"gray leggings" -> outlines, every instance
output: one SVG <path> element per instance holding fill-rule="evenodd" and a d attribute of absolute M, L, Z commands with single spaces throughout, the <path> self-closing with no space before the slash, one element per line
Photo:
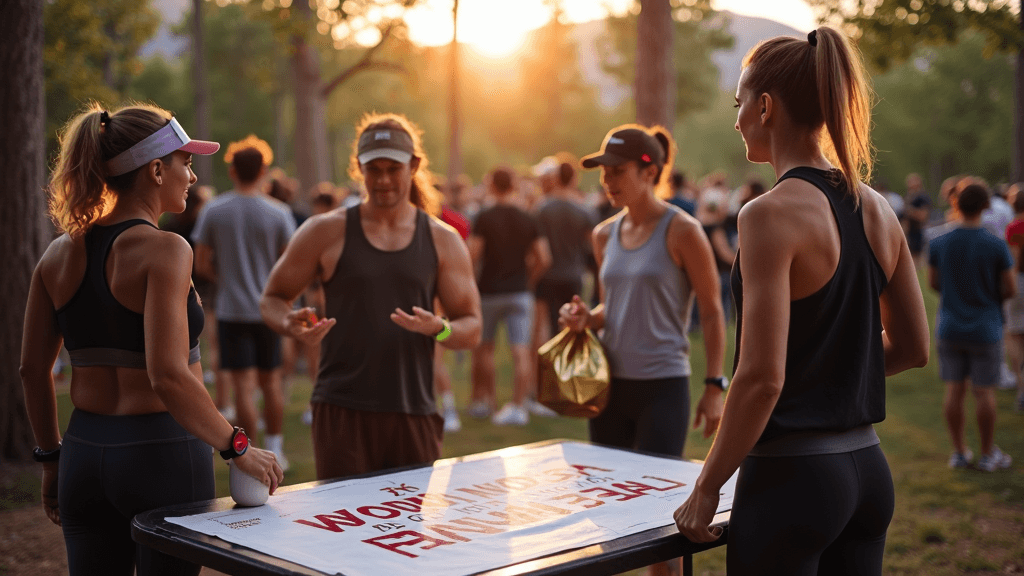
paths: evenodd
<path fill-rule="evenodd" d="M 74 410 L 64 437 L 59 465 L 58 495 L 60 515 L 67 553 L 70 576 L 98 574 L 121 574 L 130 576 L 136 568 L 138 576 L 158 575 L 196 575 L 201 570 L 198 566 L 139 545 L 132 541 L 130 523 L 136 514 L 163 506 L 213 499 L 215 494 L 211 447 L 188 433 L 167 412 L 141 415 L 109 416 Z"/>
<path fill-rule="evenodd" d="M 887 529 L 893 515 L 894 491 L 890 470 L 880 445 L 844 453 L 791 457 L 746 457 L 740 468 L 729 528 L 727 554 L 727 571 L 730 576 L 781 574 L 797 576 L 830 575 L 880 576 Z"/>

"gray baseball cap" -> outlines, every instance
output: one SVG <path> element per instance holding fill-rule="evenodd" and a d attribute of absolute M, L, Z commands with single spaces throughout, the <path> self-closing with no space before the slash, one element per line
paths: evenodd
<path fill-rule="evenodd" d="M 357 157 L 360 164 L 365 164 L 375 159 L 386 158 L 404 164 L 409 162 L 415 152 L 414 144 L 410 135 L 404 131 L 395 129 L 381 128 L 367 130 L 363 132 L 359 139 Z"/>

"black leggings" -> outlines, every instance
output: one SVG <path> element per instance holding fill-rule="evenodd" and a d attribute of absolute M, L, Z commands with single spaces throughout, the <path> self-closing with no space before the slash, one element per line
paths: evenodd
<path fill-rule="evenodd" d="M 59 468 L 58 492 L 59 510 L 66 547 L 70 576 L 101 574 L 121 574 L 130 576 L 136 568 L 138 576 L 159 575 L 197 575 L 201 567 L 136 544 L 131 537 L 131 520 L 139 513 L 163 506 L 213 499 L 215 492 L 211 447 L 188 433 L 167 412 L 144 415 L 109 416 L 74 410 L 63 440 Z"/>
<path fill-rule="evenodd" d="M 683 455 L 689 420 L 689 378 L 685 376 L 640 380 L 612 378 L 608 405 L 602 413 L 589 421 L 589 433 L 590 441 L 601 444 L 678 457 Z"/>
<path fill-rule="evenodd" d="M 727 555 L 727 571 L 730 576 L 761 575 L 881 575 L 886 532 L 894 510 L 894 490 L 889 466 L 879 444 L 848 453 L 793 457 L 747 457 L 740 467 L 729 528 Z"/>

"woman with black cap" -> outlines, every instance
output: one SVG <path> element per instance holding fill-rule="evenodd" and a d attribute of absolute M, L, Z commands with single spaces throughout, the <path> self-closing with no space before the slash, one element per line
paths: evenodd
<path fill-rule="evenodd" d="M 583 168 L 600 167 L 602 183 L 612 206 L 626 209 L 596 227 L 591 237 L 599 271 L 601 303 L 592 310 L 578 296 L 560 308 L 560 322 L 577 332 L 589 328 L 596 331 L 603 328 L 602 343 L 609 361 L 612 378 L 610 399 L 606 410 L 589 422 L 590 441 L 673 456 L 683 455 L 690 412 L 688 322 L 694 297 L 698 303 L 706 350 L 705 391 L 697 406 L 694 428 L 703 422 L 705 438 L 715 432 L 722 413 L 724 342 L 724 318 L 713 251 L 698 220 L 663 200 L 671 195 L 668 178 L 674 154 L 674 143 L 664 127 L 650 129 L 637 125 L 625 125 L 608 132 L 601 151 L 582 159 Z"/>
<path fill-rule="evenodd" d="M 214 498 L 211 446 L 244 472 L 262 481 L 272 493 L 284 476 L 272 452 L 248 447 L 246 434 L 223 418 L 203 385 L 197 340 L 205 319 L 191 281 L 192 253 L 184 238 L 155 226 L 162 213 L 184 211 L 188 188 L 197 180 L 190 167 L 192 154 L 212 154 L 220 147 L 217 143 L 191 140 L 169 112 L 153 106 L 133 105 L 111 114 L 94 104 L 70 121 L 61 137 L 60 156 L 49 187 L 50 216 L 64 234 L 52 242 L 33 272 L 24 325 L 21 372 L 29 418 L 38 444 L 33 455 L 43 466 L 42 499 L 47 517 L 63 528 L 70 574 L 197 574 L 201 568 L 133 543 L 129 526 L 134 515 L 157 507 Z M 75 408 L 62 441 L 51 369 L 63 341 L 70 354 L 73 369 L 69 393 Z"/>
<path fill-rule="evenodd" d="M 883 196 L 861 183 L 871 175 L 870 94 L 860 57 L 840 33 L 823 26 L 803 40 L 783 36 L 760 43 L 746 56 L 736 95 L 738 114 L 736 128 L 742 135 L 750 162 L 771 164 L 779 180 L 769 192 L 746 204 L 738 216 L 739 248 L 731 279 L 738 310 L 736 367 L 720 430 L 689 498 L 674 514 L 677 527 L 690 541 L 707 542 L 719 538 L 721 530 L 709 526 L 716 511 L 721 487 L 739 469 L 728 534 L 727 567 L 730 576 L 752 574 L 881 574 L 885 538 L 895 502 L 891 474 L 872 425 L 884 419 L 885 377 L 927 363 L 929 348 L 928 325 L 915 267 L 898 219 Z"/>

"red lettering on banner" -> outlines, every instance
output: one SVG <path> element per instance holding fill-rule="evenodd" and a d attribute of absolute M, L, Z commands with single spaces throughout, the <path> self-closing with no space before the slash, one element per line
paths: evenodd
<path fill-rule="evenodd" d="M 641 496 L 642 494 L 620 492 L 609 488 L 599 487 L 594 487 L 580 491 L 586 493 L 593 492 L 597 496 L 601 498 L 611 498 L 617 496 L 621 496 L 621 498 L 614 498 L 618 501 L 627 501 Z"/>
<path fill-rule="evenodd" d="M 492 527 L 485 522 L 470 518 L 453 519 L 449 523 L 428 525 L 424 526 L 424 528 L 431 530 L 451 539 L 466 542 L 472 540 L 455 532 L 464 532 L 484 534 L 493 534 L 502 533 L 501 529 Z"/>
<path fill-rule="evenodd" d="M 538 481 L 530 478 L 520 477 L 508 477 L 496 480 L 495 483 L 499 484 L 504 487 L 513 490 L 523 490 L 535 486 L 539 483 Z"/>
<path fill-rule="evenodd" d="M 340 526 L 355 527 L 364 525 L 365 521 L 357 517 L 345 509 L 335 511 L 333 514 L 320 514 L 313 516 L 317 521 L 300 519 L 293 522 L 338 533 L 345 531 Z"/>
<path fill-rule="evenodd" d="M 590 475 L 586 470 L 595 470 L 605 472 L 611 472 L 615 470 L 601 468 L 593 466 L 581 465 L 574 465 L 576 464 L 570 466 L 575 469 L 582 475 L 588 476 Z"/>
<path fill-rule="evenodd" d="M 414 492 L 420 489 L 416 487 L 411 487 L 404 483 L 397 487 L 393 487 L 381 488 L 380 491 L 385 491 L 390 493 L 394 496 L 400 496 L 406 492 Z"/>
<path fill-rule="evenodd" d="M 363 515 L 381 519 L 387 519 L 394 518 L 401 515 L 400 511 L 391 508 L 380 506 L 365 506 L 357 508 L 357 512 Z M 384 512 L 384 516 L 373 512 L 376 510 L 380 510 Z"/>
<path fill-rule="evenodd" d="M 418 548 L 422 550 L 428 550 L 439 546 L 455 544 L 455 542 L 432 537 L 410 530 L 379 536 L 362 541 L 411 558 L 416 558 L 418 555 L 399 549 L 401 547 L 415 546 L 426 542 L 427 544 Z"/>
<path fill-rule="evenodd" d="M 605 503 L 601 500 L 585 497 L 575 493 L 571 493 L 551 498 L 551 500 L 570 500 L 568 504 L 579 504 L 588 509 L 597 507 Z"/>
<path fill-rule="evenodd" d="M 457 490 L 461 492 L 465 492 L 479 497 L 488 498 L 504 494 L 508 494 L 509 490 L 505 488 L 497 486 L 491 483 L 473 485 L 471 488 L 458 488 Z"/>
<path fill-rule="evenodd" d="M 421 509 L 421 500 L 417 498 L 415 502 L 411 502 L 412 498 L 404 500 L 382 502 L 381 506 L 388 506 L 400 510 L 410 512 L 419 512 Z"/>
<path fill-rule="evenodd" d="M 661 481 L 670 485 L 664 488 L 653 488 L 656 490 L 663 491 L 667 491 L 687 486 L 687 484 L 685 483 L 675 481 L 652 476 L 646 475 L 642 477 L 644 478 Z"/>
<path fill-rule="evenodd" d="M 612 487 L 628 492 L 640 495 L 645 495 L 647 491 L 659 490 L 651 486 L 639 482 L 631 481 L 626 481 L 621 483 L 613 483 Z"/>

